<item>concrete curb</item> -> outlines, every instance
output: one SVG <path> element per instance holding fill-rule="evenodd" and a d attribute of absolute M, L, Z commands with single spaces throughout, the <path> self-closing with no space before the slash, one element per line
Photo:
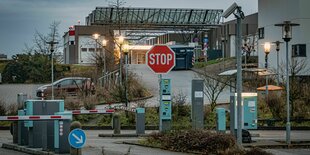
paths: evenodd
<path fill-rule="evenodd" d="M 148 135 L 146 134 L 100 134 L 97 136 L 102 137 L 145 137 Z"/>
<path fill-rule="evenodd" d="M 21 146 L 16 144 L 10 143 L 3 143 L 2 146 L 2 148 L 13 150 L 26 153 L 36 155 L 55 155 L 54 152 L 52 152 L 42 151 L 42 148 L 29 148 L 25 146 Z"/>
<path fill-rule="evenodd" d="M 289 145 L 285 144 L 271 144 L 273 145 L 267 144 L 243 144 L 243 147 L 249 148 L 253 148 L 257 147 L 255 148 L 271 149 L 281 148 L 285 149 L 298 148 L 310 148 L 310 144 L 293 144 Z"/>

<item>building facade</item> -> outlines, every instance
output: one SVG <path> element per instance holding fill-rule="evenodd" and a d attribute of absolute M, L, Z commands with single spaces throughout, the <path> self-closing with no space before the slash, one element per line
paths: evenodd
<path fill-rule="evenodd" d="M 302 75 L 310 75 L 309 71 L 310 65 L 309 61 L 310 51 L 309 52 L 310 38 L 309 40 L 310 33 L 309 29 L 310 25 L 310 1 L 308 0 L 258 0 L 258 18 L 259 40 L 258 45 L 259 62 L 259 66 L 263 68 L 265 65 L 265 56 L 263 44 L 266 42 L 272 42 L 279 41 L 284 42 L 282 38 L 282 27 L 273 26 L 276 24 L 282 23 L 285 21 L 289 21 L 300 24 L 300 26 L 294 26 L 292 29 L 292 39 L 288 43 L 288 48 L 289 62 L 290 66 L 295 63 L 301 63 L 306 62 L 306 67 L 297 74 Z M 277 57 L 276 46 L 272 44 L 270 53 L 268 56 L 268 63 L 269 69 L 277 70 Z M 280 44 L 279 57 L 279 67 L 284 68 L 286 61 L 286 43 Z M 280 72 L 280 75 L 286 74 Z"/>
<path fill-rule="evenodd" d="M 64 63 L 67 64 L 94 64 L 95 59 L 96 55 L 104 54 L 108 56 L 114 49 L 113 31 L 110 31 L 107 27 L 101 26 L 94 26 L 74 25 L 76 26 L 70 28 L 68 32 L 65 33 L 63 37 L 64 43 Z M 103 46 L 101 42 L 103 39 L 107 40 L 107 43 L 105 47 L 101 47 Z M 98 34 L 100 35 L 98 39 L 96 40 L 93 36 L 94 34 Z"/>

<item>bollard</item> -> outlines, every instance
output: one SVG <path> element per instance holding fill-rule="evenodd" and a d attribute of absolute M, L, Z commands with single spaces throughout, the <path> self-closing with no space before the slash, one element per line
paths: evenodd
<path fill-rule="evenodd" d="M 82 155 L 82 150 L 81 149 L 77 149 L 72 147 L 70 147 L 70 155 Z M 81 123 L 77 121 L 75 121 L 71 123 L 70 127 L 70 131 L 71 131 L 77 128 L 81 128 Z"/>
<path fill-rule="evenodd" d="M 226 113 L 224 108 L 216 108 L 216 128 L 217 132 L 221 133 L 225 133 L 226 131 Z"/>
<path fill-rule="evenodd" d="M 118 113 L 114 113 L 112 120 L 112 127 L 114 130 L 114 132 L 112 133 L 116 134 L 120 134 L 121 132 L 120 116 Z"/>
<path fill-rule="evenodd" d="M 13 137 L 13 143 L 16 144 L 18 143 L 18 121 L 15 121 L 11 123 L 11 125 L 10 130 Z"/>
<path fill-rule="evenodd" d="M 18 110 L 24 109 L 25 105 L 25 101 L 27 100 L 27 94 L 22 93 L 18 93 L 20 94 L 17 94 L 17 100 L 18 106 Z"/>

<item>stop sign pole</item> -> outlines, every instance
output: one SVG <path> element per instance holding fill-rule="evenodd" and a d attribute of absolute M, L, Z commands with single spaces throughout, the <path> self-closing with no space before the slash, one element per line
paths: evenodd
<path fill-rule="evenodd" d="M 162 74 L 166 74 L 170 72 L 173 68 L 175 65 L 175 55 L 174 51 L 170 49 L 167 45 L 155 45 L 145 54 L 147 55 L 146 60 L 146 62 L 148 66 L 154 73 L 159 75 L 159 80 L 160 108 L 159 112 L 160 111 L 159 115 L 160 119 L 160 123 L 159 127 L 160 131 L 164 131 L 172 129 L 171 128 L 171 118 L 172 114 L 171 101 L 171 79 L 164 79 L 162 78 Z"/>

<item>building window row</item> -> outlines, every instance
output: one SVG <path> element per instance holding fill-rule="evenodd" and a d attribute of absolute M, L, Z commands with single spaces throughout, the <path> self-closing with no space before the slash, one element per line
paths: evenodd
<path fill-rule="evenodd" d="M 81 48 L 81 51 L 84 52 L 95 52 L 97 49 L 98 52 L 102 51 L 102 48 L 96 48 L 98 49 L 94 48 Z"/>

